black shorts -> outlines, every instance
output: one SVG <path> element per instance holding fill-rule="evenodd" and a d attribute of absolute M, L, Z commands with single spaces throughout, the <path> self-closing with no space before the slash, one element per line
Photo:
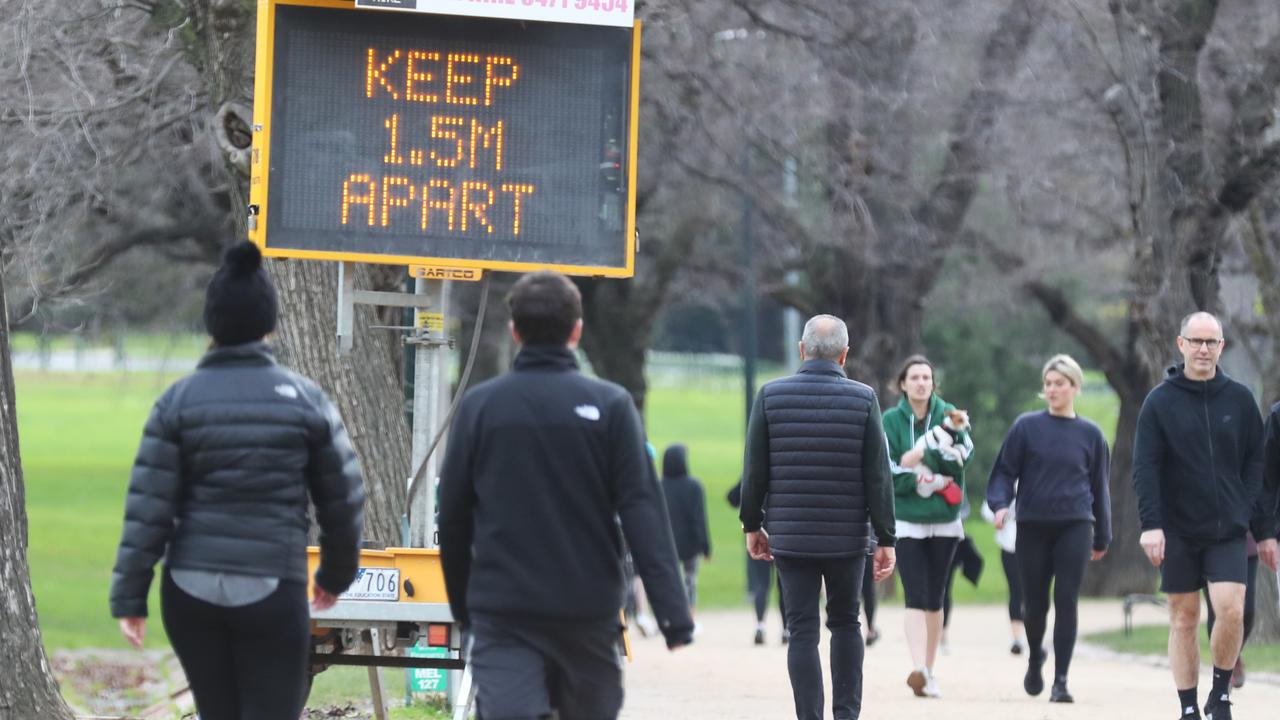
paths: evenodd
<path fill-rule="evenodd" d="M 473 617 L 469 660 L 477 690 L 477 712 L 481 720 L 507 720 L 546 717 L 558 710 L 560 720 L 612 720 L 618 716 L 623 702 L 622 667 L 617 641 L 621 631 L 620 621 L 565 623 L 505 622 L 497 619 Z"/>
<path fill-rule="evenodd" d="M 1196 592 L 1205 587 L 1205 583 L 1229 582 L 1245 584 L 1247 575 L 1247 554 L 1245 538 L 1216 541 L 1201 540 L 1165 534 L 1165 554 L 1161 569 L 1162 580 L 1160 590 L 1166 593 L 1183 593 Z"/>

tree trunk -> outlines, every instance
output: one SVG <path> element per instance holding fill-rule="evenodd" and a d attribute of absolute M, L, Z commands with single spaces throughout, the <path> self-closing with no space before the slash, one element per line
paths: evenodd
<path fill-rule="evenodd" d="M 653 321 L 661 307 L 646 307 L 632 296 L 638 279 L 619 280 L 581 279 L 577 282 L 583 296 L 584 328 L 581 345 L 597 375 L 619 384 L 630 392 L 637 407 L 643 417 L 647 383 L 644 372 L 645 354 Z"/>
<path fill-rule="evenodd" d="M 17 422 L 13 369 L 11 361 L 7 307 L 0 314 L 0 644 L 6 660 L 0 666 L 0 718 L 49 718 L 71 720 L 72 713 L 60 694 L 45 652 L 39 627 L 27 561 L 27 522 Z M 0 276 L 0 306 L 4 305 L 4 283 Z"/>
<path fill-rule="evenodd" d="M 1259 562 L 1256 580 L 1255 621 L 1249 640 L 1250 645 L 1273 644 L 1280 643 L 1280 593 L 1278 593 L 1276 574 Z"/>
<path fill-rule="evenodd" d="M 410 435 L 404 412 L 404 397 L 401 382 L 401 343 L 399 333 L 369 328 L 376 323 L 374 308 L 357 305 L 355 320 L 355 343 L 353 351 L 343 358 L 336 353 L 337 266 L 333 263 L 291 260 L 267 263 L 279 291 L 281 318 L 276 344 L 281 352 L 281 361 L 319 383 L 339 407 L 364 473 L 366 495 L 364 538 L 380 546 L 399 545 L 402 541 L 401 522 L 410 467 Z M 357 264 L 356 286 L 363 289 L 373 288 L 376 268 Z"/>
<path fill-rule="evenodd" d="M 513 274 L 495 272 L 490 280 L 490 291 L 475 360 L 469 380 L 469 386 L 473 386 L 486 380 L 500 375 L 508 370 L 516 348 L 508 327 L 509 313 L 505 304 L 505 297 L 518 276 Z M 467 363 L 471 340 L 476 324 L 476 315 L 479 305 L 481 283 L 458 283 L 453 284 L 455 295 L 451 305 L 460 321 L 460 330 L 457 337 L 458 345 L 459 379 Z"/>
<path fill-rule="evenodd" d="M 1117 596 L 1133 593 L 1150 593 L 1155 589 L 1156 571 L 1142 551 L 1138 541 L 1141 530 L 1138 514 L 1137 501 L 1132 479 L 1132 463 L 1137 417 L 1141 407 L 1141 400 L 1122 400 L 1114 444 L 1112 449 L 1110 471 L 1111 514 L 1113 539 L 1107 554 L 1101 561 L 1090 563 L 1080 591 L 1087 596 Z"/>

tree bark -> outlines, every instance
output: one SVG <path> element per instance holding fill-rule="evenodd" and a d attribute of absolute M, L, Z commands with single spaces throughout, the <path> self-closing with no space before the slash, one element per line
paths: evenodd
<path fill-rule="evenodd" d="M 1274 644 L 1280 641 L 1280 614 L 1277 610 L 1280 605 L 1280 594 L 1277 587 L 1277 574 L 1259 562 L 1256 579 L 1255 620 L 1249 640 L 1250 645 Z"/>
<path fill-rule="evenodd" d="M 364 538 L 380 546 L 399 545 L 402 541 L 401 522 L 410 467 L 410 435 L 405 416 L 400 364 L 402 350 L 399 333 L 369 328 L 376 323 L 374 308 L 357 305 L 355 321 L 355 344 L 352 352 L 342 358 L 337 355 L 336 334 L 337 266 L 333 263 L 289 260 L 269 262 L 268 266 L 278 290 L 281 314 L 276 340 L 284 363 L 318 382 L 337 404 L 352 440 L 364 474 L 366 494 Z M 369 289 L 375 287 L 374 267 L 357 265 L 357 288 Z"/>
<path fill-rule="evenodd" d="M 0 644 L 6 659 L 0 666 L 0 718 L 48 718 L 69 720 L 74 716 L 61 696 L 43 645 L 31 586 L 27 556 L 27 521 L 25 513 L 25 495 L 19 443 L 13 370 L 10 351 L 9 327 L 6 307 L 0 314 Z M 4 282 L 0 276 L 0 306 L 4 303 Z"/>
<path fill-rule="evenodd" d="M 630 392 L 643 418 L 647 385 L 645 373 L 646 352 L 656 318 L 665 305 L 672 284 L 686 258 L 693 253 L 698 239 L 708 226 L 708 218 L 696 215 L 685 219 L 666 237 L 652 243 L 658 249 L 645 259 L 645 267 L 638 269 L 636 277 L 624 280 L 581 278 L 575 280 L 583 296 L 584 327 L 581 346 L 597 375 L 621 385 Z"/>

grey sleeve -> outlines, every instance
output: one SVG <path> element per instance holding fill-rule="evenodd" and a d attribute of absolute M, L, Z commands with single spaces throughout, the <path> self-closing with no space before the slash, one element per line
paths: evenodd
<path fill-rule="evenodd" d="M 166 414 L 167 393 L 153 408 L 146 423 L 131 474 L 126 500 L 124 523 L 110 588 L 110 608 L 113 617 L 146 617 L 148 592 L 154 576 L 154 566 L 163 554 L 172 535 L 181 495 L 181 454 L 178 433 Z"/>
<path fill-rule="evenodd" d="M 893 547 L 896 542 L 896 532 L 893 477 L 890 467 L 888 441 L 884 430 L 881 411 L 877 398 L 873 397 L 871 410 L 868 417 L 867 430 L 863 438 L 862 475 L 864 481 L 871 524 L 880 547 Z"/>
<path fill-rule="evenodd" d="M 365 497 L 363 478 L 358 460 L 338 410 L 323 392 L 317 392 L 316 409 L 323 419 L 313 434 L 307 471 L 310 494 L 320 532 L 320 563 L 315 575 L 316 585 L 335 595 L 345 591 L 355 577 L 359 564 L 359 549 L 363 525 L 363 512 Z"/>

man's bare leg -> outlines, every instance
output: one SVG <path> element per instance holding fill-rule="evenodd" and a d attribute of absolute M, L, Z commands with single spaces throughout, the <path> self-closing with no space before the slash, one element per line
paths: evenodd
<path fill-rule="evenodd" d="M 1246 588 L 1244 584 L 1227 582 L 1209 583 L 1209 595 L 1216 617 L 1210 643 L 1213 664 L 1215 668 L 1233 668 L 1240 652 L 1243 639 L 1243 611 Z"/>
<path fill-rule="evenodd" d="M 1180 691 L 1194 689 L 1198 683 L 1200 656 L 1197 634 L 1200 616 L 1199 592 L 1168 594 L 1170 621 L 1168 652 L 1176 687 Z"/>

